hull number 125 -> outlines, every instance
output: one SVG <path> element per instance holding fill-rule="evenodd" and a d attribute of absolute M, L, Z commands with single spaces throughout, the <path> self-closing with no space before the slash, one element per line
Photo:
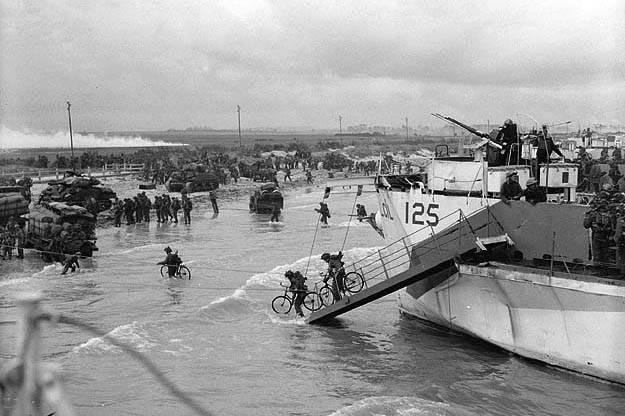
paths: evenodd
<path fill-rule="evenodd" d="M 439 217 L 437 213 L 440 204 L 428 204 L 427 207 L 422 203 L 418 202 L 412 204 L 412 211 L 409 202 L 405 202 L 405 222 L 408 224 L 424 225 L 426 224 L 433 227 L 439 224 Z"/>

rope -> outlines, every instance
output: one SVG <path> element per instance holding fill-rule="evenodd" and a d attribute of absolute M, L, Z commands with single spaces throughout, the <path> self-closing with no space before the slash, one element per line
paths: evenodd
<path fill-rule="evenodd" d="M 341 248 L 341 252 L 344 249 L 349 231 L 354 212 L 355 207 L 358 196 L 356 194 L 352 208 L 350 216 L 349 215 L 349 220 L 344 239 Z"/>
<path fill-rule="evenodd" d="M 107 335 L 107 333 L 91 325 L 64 315 L 41 314 L 41 318 L 53 322 L 58 322 L 75 327 L 103 338 L 108 342 L 121 349 L 144 366 L 156 379 L 159 383 L 163 386 L 175 397 L 181 401 L 195 413 L 204 416 L 212 416 L 211 412 L 205 409 L 191 397 L 181 390 L 171 381 L 167 377 L 152 361 L 125 343 Z"/>
<path fill-rule="evenodd" d="M 307 273 L 309 268 L 310 262 L 312 255 L 312 251 L 313 251 L 317 233 L 318 232 L 319 224 L 321 216 L 321 213 L 319 213 L 315 229 L 315 233 L 314 233 L 308 258 L 305 270 L 304 276 L 307 277 Z"/>

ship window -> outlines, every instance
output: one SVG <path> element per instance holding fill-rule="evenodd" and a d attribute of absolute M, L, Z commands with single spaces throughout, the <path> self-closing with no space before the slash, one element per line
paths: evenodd
<path fill-rule="evenodd" d="M 564 184 L 569 182 L 569 172 L 567 171 L 563 172 L 562 173 L 562 183 Z"/>

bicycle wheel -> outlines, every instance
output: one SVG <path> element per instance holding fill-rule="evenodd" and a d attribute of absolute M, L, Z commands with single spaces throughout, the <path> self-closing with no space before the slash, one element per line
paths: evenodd
<path fill-rule="evenodd" d="M 344 286 L 346 291 L 353 294 L 361 291 L 364 285 L 364 279 L 359 273 L 355 272 L 348 272 L 344 279 Z"/>
<path fill-rule="evenodd" d="M 321 287 L 318 293 L 324 306 L 329 306 L 333 304 L 334 302 L 334 297 L 332 291 L 328 285 Z"/>
<path fill-rule="evenodd" d="M 162 277 L 168 277 L 168 266 L 164 265 L 163 265 L 160 270 L 160 273 Z"/>
<path fill-rule="evenodd" d="M 309 292 L 305 295 L 303 305 L 307 310 L 313 312 L 320 309 L 323 305 L 322 300 L 318 293 L 314 292 Z"/>
<path fill-rule="evenodd" d="M 191 278 L 191 273 L 189 269 L 185 266 L 180 266 L 178 272 L 179 277 L 183 279 L 187 279 L 190 280 Z"/>
<path fill-rule="evenodd" d="M 284 296 L 278 296 L 272 300 L 272 308 L 275 313 L 282 314 L 287 314 L 290 312 L 292 305 L 291 301 L 288 297 Z"/>

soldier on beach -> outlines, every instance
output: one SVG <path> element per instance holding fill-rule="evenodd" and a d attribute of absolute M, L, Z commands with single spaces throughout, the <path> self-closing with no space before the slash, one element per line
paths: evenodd
<path fill-rule="evenodd" d="M 288 178 L 291 183 L 292 181 L 291 174 L 291 170 L 287 164 L 285 168 L 285 173 L 284 182 L 286 182 L 287 178 Z"/>
<path fill-rule="evenodd" d="M 321 216 L 321 217 L 320 221 L 324 224 L 328 225 L 327 219 L 331 217 L 330 212 L 328 206 L 325 202 L 319 202 L 320 208 L 315 208 L 315 212 L 316 210 Z"/>
<path fill-rule="evenodd" d="M 185 225 L 190 225 L 191 223 L 190 213 L 192 209 L 192 205 L 191 201 L 186 194 L 185 192 L 183 195 L 182 193 L 182 203 L 181 203 L 183 211 L 183 217 Z"/>
<path fill-rule="evenodd" d="M 309 169 L 306 173 L 307 184 L 313 184 L 313 178 L 312 174 L 310 170 Z"/>
<path fill-rule="evenodd" d="M 171 208 L 173 215 L 173 221 L 174 223 L 178 223 L 178 212 L 181 208 L 181 206 L 180 202 L 177 197 L 173 197 Z"/>
<path fill-rule="evenodd" d="M 149 223 L 150 221 L 150 211 L 152 204 L 149 198 L 144 191 L 143 193 L 142 191 L 141 197 L 143 201 L 143 215 L 144 221 Z"/>
<path fill-rule="evenodd" d="M 278 204 L 276 203 L 274 203 L 272 209 L 272 215 L 270 221 L 273 222 L 279 222 L 279 218 L 281 210 L 280 209 Z"/>
<path fill-rule="evenodd" d="M 78 258 L 81 253 L 79 252 L 74 253 L 76 254 L 67 254 L 64 259 L 62 263 L 64 267 L 62 273 L 61 272 L 62 275 L 66 274 L 71 267 L 71 271 L 74 272 L 76 271 L 76 268 L 80 268 L 79 261 L 78 263 Z"/>
<path fill-rule="evenodd" d="M 162 222 L 161 218 L 162 208 L 162 201 L 161 197 L 157 195 L 156 197 L 155 195 L 154 207 L 157 217 L 157 222 Z"/>
<path fill-rule="evenodd" d="M 124 210 L 123 202 L 116 197 L 113 204 L 114 220 L 114 226 L 116 227 L 120 227 L 121 225 L 121 221 Z"/>
<path fill-rule="evenodd" d="M 213 190 L 209 192 L 209 197 L 212 207 L 214 213 L 217 214 L 219 213 L 219 209 L 217 203 L 217 198 Z"/>

